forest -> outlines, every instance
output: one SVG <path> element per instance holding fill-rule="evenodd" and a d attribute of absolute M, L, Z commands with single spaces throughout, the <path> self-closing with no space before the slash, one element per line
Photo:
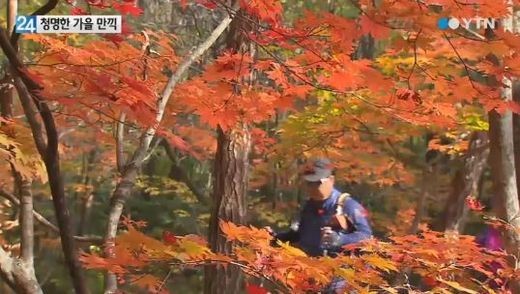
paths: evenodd
<path fill-rule="evenodd" d="M 0 293 L 249 293 L 520 293 L 520 78 L 520 0 L 40 0 L 6 0 L 0 4 Z M 121 15 L 121 34 L 19 33 L 16 19 L 20 16 Z M 339 227 L 327 231 L 329 216 Z M 351 236 L 363 236 L 354 242 L 346 242 Z M 321 251 L 307 250 L 310 243 Z"/>

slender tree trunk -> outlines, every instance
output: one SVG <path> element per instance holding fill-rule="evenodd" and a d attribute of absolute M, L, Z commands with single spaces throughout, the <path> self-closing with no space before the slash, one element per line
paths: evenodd
<path fill-rule="evenodd" d="M 421 192 L 417 201 L 414 219 L 413 219 L 411 228 L 410 229 L 410 234 L 417 234 L 421 220 L 423 219 L 424 214 L 428 197 L 432 194 L 433 190 L 436 185 L 437 178 L 439 169 L 437 163 L 429 164 L 424 167 L 423 171 L 421 187 Z"/>
<path fill-rule="evenodd" d="M 519 195 L 517 185 L 517 177 L 515 165 L 515 160 L 513 134 L 513 118 L 511 110 L 505 110 L 503 114 L 499 114 L 496 110 L 492 110 L 488 113 L 489 121 L 490 159 L 491 176 L 493 183 L 494 199 L 497 204 L 498 217 L 507 222 L 508 227 L 504 229 L 505 237 L 505 248 L 508 253 L 515 257 L 510 260 L 514 268 L 518 268 L 520 264 L 520 214 Z M 513 84 L 515 79 L 503 78 L 502 97 L 503 101 L 507 103 L 513 100 Z M 520 28 L 516 23 L 517 19 L 514 15 L 519 13 L 514 10 L 513 1 L 508 1 L 511 14 L 511 21 L 504 23 L 504 29 L 518 33 Z M 520 283 L 517 279 L 511 283 L 511 290 L 515 293 L 520 293 Z M 487 39 L 494 39 L 494 33 L 491 29 L 487 29 L 485 34 Z M 499 65 L 501 61 L 493 55 L 488 58 L 496 65 Z M 490 79 L 489 84 L 494 85 L 499 84 Z"/>
<path fill-rule="evenodd" d="M 15 182 L 16 190 L 19 191 L 20 207 L 19 219 L 21 230 L 21 244 L 20 261 L 14 258 L 2 256 L 1 258 L 3 262 L 0 262 L 0 268 L 1 275 L 10 286 L 19 293 L 43 293 L 35 276 L 34 261 L 34 235 L 33 212 L 33 202 L 31 186 L 31 182 L 23 178 L 21 174 L 11 165 Z M 5 65 L 6 70 L 5 75 L 6 84 L 0 86 L 0 116 L 9 119 L 13 117 L 13 106 L 14 90 L 8 68 L 10 63 L 6 62 Z M 18 0 L 9 0 L 7 8 L 8 33 L 13 31 L 17 12 Z"/>
<path fill-rule="evenodd" d="M 358 45 L 354 54 L 355 54 L 355 59 L 372 59 L 374 58 L 375 48 L 375 41 L 373 37 L 369 34 L 365 35 L 363 35 L 360 39 Z"/>
<path fill-rule="evenodd" d="M 18 173 L 16 173 L 16 182 L 18 187 L 20 204 L 19 220 L 21 228 L 21 252 L 20 256 L 25 265 L 32 273 L 34 276 L 34 229 L 33 206 L 33 200 L 31 188 L 31 182 L 25 179 Z"/>
<path fill-rule="evenodd" d="M 87 187 L 91 181 L 91 175 L 93 168 L 93 164 L 95 160 L 97 149 L 95 148 L 90 151 L 87 157 L 84 177 L 83 182 L 84 187 L 85 185 L 85 191 L 82 198 L 80 212 L 80 219 L 78 225 L 78 235 L 82 236 L 86 232 L 93 202 L 94 198 L 94 191 L 87 189 Z"/>
<path fill-rule="evenodd" d="M 38 93 L 39 85 L 34 81 L 26 76 L 20 69 L 25 68 L 16 55 L 16 51 L 10 42 L 4 30 L 0 28 L 0 44 L 10 63 L 10 67 L 16 89 L 28 121 L 39 153 L 44 161 L 49 180 L 49 184 L 51 191 L 54 208 L 59 229 L 64 257 L 70 273 L 74 287 L 77 293 L 88 293 L 87 289 L 78 258 L 73 238 L 69 212 L 66 202 L 63 179 L 61 173 L 59 164 L 58 141 L 58 137 L 57 130 L 53 116 L 47 104 Z M 44 137 L 42 126 L 38 118 L 39 114 L 45 128 L 46 140 Z M 37 103 L 32 103 L 34 99 Z"/>
<path fill-rule="evenodd" d="M 517 261 L 520 256 L 520 237 L 519 233 L 520 227 L 520 210 L 517 185 L 514 156 L 512 115 L 511 111 L 506 111 L 502 116 L 493 110 L 489 114 L 490 159 L 491 175 L 493 182 L 494 193 L 497 200 L 499 216 L 509 224 L 510 228 L 505 230 L 506 236 L 505 244 L 507 252 L 517 258 Z M 506 95 L 506 101 L 511 99 L 511 92 Z M 519 266 L 518 261 L 515 266 Z"/>
<path fill-rule="evenodd" d="M 242 127 L 227 131 L 218 128 L 218 142 L 214 168 L 215 179 L 209 231 L 209 244 L 214 252 L 231 254 L 233 244 L 225 239 L 219 225 L 219 220 L 230 221 L 236 224 L 244 224 L 246 215 L 246 199 L 249 163 L 248 160 L 250 149 L 251 138 L 247 125 Z M 221 266 L 207 266 L 205 274 L 205 293 L 225 293 L 227 294 L 240 293 L 241 287 L 241 273 L 239 268 L 232 266 L 223 267 Z"/>
<path fill-rule="evenodd" d="M 517 179 L 517 190 L 520 190 L 520 114 L 516 113 L 513 116 L 513 130 L 514 148 L 515 164 Z M 513 83 L 513 100 L 520 105 L 520 81 L 515 80 Z"/>
<path fill-rule="evenodd" d="M 110 211 L 107 224 L 107 229 L 105 237 L 105 257 L 115 257 L 114 247 L 118 224 L 123 211 L 124 205 L 126 201 L 130 196 L 137 176 L 137 168 L 131 168 L 122 176 L 122 180 L 118 183 L 112 197 L 110 207 Z M 117 289 L 117 278 L 114 274 L 108 273 L 105 278 L 105 293 L 115 293 Z"/>
<path fill-rule="evenodd" d="M 444 213 L 442 218 L 443 224 L 442 226 L 445 231 L 453 231 L 462 232 L 465 219 L 468 209 L 465 203 L 465 198 L 471 195 L 477 197 L 479 190 L 479 183 L 489 155 L 488 140 L 487 132 L 473 132 L 467 153 L 464 157 L 462 167 L 456 173 L 452 182 L 452 189 L 445 206 Z"/>
<path fill-rule="evenodd" d="M 8 68 L 8 63 L 6 60 L 5 67 L 5 78 L 6 84 L 0 84 L 0 109 L 2 117 L 7 118 L 11 118 L 13 115 L 13 107 L 12 107 L 14 96 L 14 87 L 10 81 L 11 79 Z M 7 7 L 8 33 L 11 34 L 15 24 L 15 20 L 17 12 L 18 6 L 18 0 L 9 0 Z"/>

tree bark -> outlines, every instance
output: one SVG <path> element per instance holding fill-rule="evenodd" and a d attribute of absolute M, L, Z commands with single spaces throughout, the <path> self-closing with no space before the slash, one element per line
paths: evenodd
<path fill-rule="evenodd" d="M 443 221 L 442 228 L 446 231 L 453 231 L 462 232 L 466 215 L 468 210 L 465 200 L 470 195 L 477 197 L 479 190 L 480 179 L 486 165 L 489 154 L 488 137 L 486 132 L 474 132 L 471 137 L 468 151 L 464 157 L 462 167 L 456 173 L 452 181 L 452 189 L 445 206 L 444 213 L 442 220 Z"/>
<path fill-rule="evenodd" d="M 520 114 L 516 113 L 513 116 L 513 128 L 514 150 L 515 162 L 516 174 L 517 190 L 520 190 Z M 513 101 L 514 101 L 520 105 L 520 81 L 515 80 L 512 87 L 513 93 L 512 92 L 513 97 Z"/>
<path fill-rule="evenodd" d="M 13 289 L 20 293 L 43 293 L 35 276 L 34 261 L 34 235 L 33 212 L 33 200 L 32 196 L 31 183 L 28 179 L 24 179 L 20 173 L 11 165 L 15 181 L 16 189 L 19 193 L 20 208 L 19 219 L 21 230 L 21 248 L 19 260 L 14 258 L 2 257 L 4 263 L 0 265 L 2 276 Z M 8 69 L 9 65 L 8 61 L 5 62 L 5 84 L 0 86 L 0 116 L 7 119 L 13 118 L 13 108 L 14 88 L 11 82 L 11 76 Z M 9 35 L 13 31 L 18 8 L 18 0 L 9 0 L 7 7 L 7 23 Z M 6 272 L 6 266 L 10 263 L 16 263 L 16 267 L 11 265 L 11 272 Z M 12 283 L 9 282 L 9 276 L 13 277 Z"/>
<path fill-rule="evenodd" d="M 11 83 L 11 79 L 8 69 L 8 62 L 6 62 L 5 65 L 6 70 L 4 79 L 5 83 L 4 85 L 0 84 L 0 112 L 2 117 L 7 118 L 12 118 L 13 114 L 13 109 L 14 89 Z M 9 0 L 7 8 L 7 13 L 8 33 L 11 34 L 14 28 L 16 15 L 18 8 L 18 0 Z"/>
<path fill-rule="evenodd" d="M 214 168 L 214 181 L 213 200 L 209 228 L 209 242 L 211 249 L 215 252 L 228 254 L 231 253 L 233 244 L 225 239 L 219 225 L 219 220 L 230 221 L 236 224 L 244 224 L 246 215 L 246 199 L 249 163 L 248 162 L 251 139 L 248 127 L 242 124 L 242 127 L 226 131 L 218 128 L 217 150 Z M 239 268 L 232 266 L 223 267 L 221 266 L 207 266 L 205 273 L 205 293 L 209 294 L 222 293 L 240 293 L 241 285 L 241 272 Z"/>
<path fill-rule="evenodd" d="M 234 127 L 225 130 L 217 126 L 217 149 L 214 166 L 214 181 L 212 203 L 208 235 L 209 244 L 213 252 L 228 254 L 232 253 L 233 242 L 228 242 L 219 226 L 219 221 L 227 221 L 242 225 L 246 220 L 246 201 L 249 170 L 249 158 L 251 146 L 251 136 L 249 126 L 243 122 L 238 122 Z M 205 268 L 205 294 L 211 294 L 224 293 L 228 294 L 241 293 L 242 270 L 235 266 L 210 265 Z M 237 53 L 255 55 L 254 47 L 243 33 L 252 30 L 251 25 L 243 21 L 244 17 L 237 17 L 232 22 L 225 43 L 227 49 Z M 246 87 L 253 85 L 255 77 L 253 72 L 247 80 L 237 81 L 239 85 L 235 90 L 239 95 L 241 86 Z M 242 10 L 237 14 L 244 14 Z"/>
<path fill-rule="evenodd" d="M 420 223 L 423 218 L 428 197 L 431 195 L 436 184 L 438 174 L 439 166 L 435 163 L 431 164 L 426 162 L 426 165 L 423 169 L 421 188 L 421 192 L 416 206 L 415 215 L 410 228 L 410 234 L 417 234 L 418 232 Z"/>
<path fill-rule="evenodd" d="M 38 282 L 30 272 L 26 265 L 15 258 L 11 257 L 1 246 L 0 248 L 0 276 L 16 293 L 31 294 L 39 294 L 43 292 Z"/>
<path fill-rule="evenodd" d="M 20 207 L 19 219 L 21 230 L 21 252 L 20 257 L 27 267 L 27 268 L 34 276 L 34 229 L 33 206 L 33 198 L 31 188 L 31 183 L 29 180 L 23 179 L 19 173 L 15 171 L 15 178 L 19 193 Z"/>
<path fill-rule="evenodd" d="M 80 218 L 78 226 L 77 234 L 81 236 L 86 232 L 88 226 L 88 222 L 90 215 L 92 206 L 94 199 L 94 192 L 86 188 L 91 183 L 91 175 L 93 168 L 93 164 L 96 156 L 97 150 L 95 147 L 94 149 L 90 151 L 87 157 L 85 171 L 84 179 L 83 180 L 83 184 L 86 190 L 83 194 L 80 211 Z"/>
<path fill-rule="evenodd" d="M 498 114 L 494 109 L 489 114 L 490 159 L 491 175 L 493 182 L 493 188 L 495 196 L 497 200 L 499 216 L 511 227 L 505 230 L 505 243 L 507 252 L 517 258 L 516 261 L 520 256 L 520 237 L 519 233 L 520 227 L 520 211 L 514 157 L 512 116 L 511 111 L 507 110 L 503 115 Z M 511 94 L 508 94 L 506 100 L 511 98 Z M 515 266 L 520 265 L 517 261 Z"/>
<path fill-rule="evenodd" d="M 491 176 L 493 183 L 494 199 L 497 204 L 497 208 L 498 216 L 508 224 L 504 231 L 505 235 L 504 242 L 506 252 L 513 256 L 510 263 L 517 269 L 520 265 L 520 210 L 515 161 L 513 134 L 513 121 L 512 112 L 507 109 L 500 115 L 494 108 L 488 113 L 489 121 L 490 159 Z M 502 78 L 503 85 L 502 90 L 502 100 L 506 103 L 513 101 L 513 84 L 516 79 Z M 512 1 L 507 1 L 510 4 L 511 20 L 504 23 L 504 29 L 518 34 L 520 28 L 516 22 L 517 21 L 516 14 L 518 14 L 513 5 Z M 512 281 L 511 286 L 512 293 L 520 293 L 520 281 L 516 280 Z M 501 62 L 497 56 L 493 55 L 487 58 L 497 66 Z M 494 39 L 494 33 L 491 29 L 487 29 L 485 34 L 487 39 Z M 493 83 L 493 78 L 489 80 Z"/>

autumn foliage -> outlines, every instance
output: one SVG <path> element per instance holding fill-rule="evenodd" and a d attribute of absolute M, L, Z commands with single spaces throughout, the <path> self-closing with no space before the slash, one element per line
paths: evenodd
<path fill-rule="evenodd" d="M 327 257 L 311 258 L 300 250 L 280 241 L 277 246 L 271 246 L 271 237 L 267 231 L 250 226 L 237 226 L 232 223 L 221 222 L 220 225 L 228 241 L 238 242 L 229 256 L 212 253 L 208 248 L 204 240 L 195 235 L 175 236 L 170 232 L 164 234 L 162 240 L 155 239 L 140 232 L 135 225 L 127 221 L 125 230 L 116 241 L 116 258 L 103 258 L 96 254 L 84 254 L 82 260 L 87 268 L 109 270 L 119 275 L 122 283 L 132 283 L 153 291 L 163 290 L 160 276 L 150 275 L 150 269 L 157 265 L 170 266 L 173 271 L 180 268 L 202 267 L 207 264 L 217 264 L 221 266 L 238 266 L 251 278 L 264 279 L 267 288 L 281 292 L 302 293 L 323 289 L 335 276 L 347 279 L 348 289 L 365 293 L 382 292 L 397 293 L 398 288 L 392 287 L 392 280 L 397 273 L 407 268 L 411 269 L 412 277 L 423 279 L 429 291 L 440 292 L 460 291 L 470 293 L 505 293 L 509 282 L 518 277 L 519 272 L 508 266 L 506 253 L 499 251 L 491 251 L 478 245 L 473 236 L 440 233 L 425 229 L 416 236 L 395 236 L 386 241 L 372 240 L 363 244 L 346 248 L 350 253 L 335 258 Z"/>
<path fill-rule="evenodd" d="M 76 153 L 86 153 L 96 148 L 103 149 L 95 174 L 113 186 L 121 184 L 119 159 L 128 157 L 130 147 L 141 144 L 148 130 L 153 130 L 153 143 L 142 152 L 147 160 L 164 140 L 171 149 L 168 155 L 176 164 L 188 161 L 192 169 L 210 165 L 216 148 L 215 129 L 230 130 L 241 124 L 251 126 L 252 143 L 250 191 L 273 195 L 273 204 L 254 199 L 252 215 L 278 220 L 275 213 L 288 213 L 284 209 L 298 207 L 292 200 L 277 200 L 275 193 L 296 189 L 302 160 L 324 154 L 335 163 L 338 181 L 369 185 L 374 189 L 387 189 L 389 197 L 402 193 L 393 215 L 376 221 L 385 232 L 368 242 L 345 248 L 347 253 L 334 257 L 311 258 L 292 245 L 281 243 L 273 244 L 267 230 L 220 221 L 220 229 L 233 247 L 231 254 L 218 254 L 210 250 L 205 237 L 193 234 L 177 234 L 173 229 L 147 235 L 145 223 L 123 219 L 121 230 L 108 254 L 101 254 L 103 245 L 84 248 L 81 258 L 84 268 L 115 273 L 121 284 L 139 287 L 150 292 L 167 293 L 165 284 L 170 275 L 186 269 L 199 269 L 207 265 L 239 267 L 248 277 L 243 287 L 250 293 L 320 291 L 336 277 L 346 279 L 348 289 L 361 293 L 397 293 L 401 291 L 430 291 L 434 293 L 511 293 L 511 285 L 520 278 L 520 272 L 511 265 L 512 255 L 502 251 L 492 251 L 479 245 L 474 236 L 432 230 L 421 220 L 416 222 L 417 234 L 408 235 L 418 212 L 408 204 L 422 174 L 434 165 L 421 159 L 429 151 L 436 151 L 446 162 L 463 156 L 469 147 L 468 132 L 489 130 L 486 113 L 492 110 L 520 114 L 520 105 L 514 101 L 503 101 L 505 79 L 515 79 L 520 73 L 520 39 L 516 31 L 463 28 L 450 31 L 439 29 L 438 20 L 443 17 L 471 18 L 478 14 L 496 18 L 509 17 L 511 5 L 519 1 L 380 1 L 364 0 L 335 3 L 326 9 L 316 4 L 298 7 L 301 1 L 238 0 L 238 13 L 226 1 L 198 0 L 175 3 L 184 11 L 200 10 L 219 17 L 229 14 L 241 20 L 240 41 L 254 49 L 254 54 L 222 48 L 221 40 L 194 62 L 179 80 L 165 109 L 158 109 L 162 93 L 177 68 L 194 53 L 186 44 L 197 38 L 148 28 L 133 29 L 131 20 L 143 14 L 136 1 L 88 1 L 89 12 L 75 1 L 67 1 L 71 15 L 111 11 L 125 16 L 123 33 L 115 36 L 24 35 L 22 41 L 32 49 L 22 73 L 42 87 L 38 94 L 50 105 L 61 134 L 59 147 L 64 161 L 80 161 Z M 23 118 L 0 118 L 0 162 L 19 172 L 25 178 L 46 185 L 45 169 L 32 143 L 30 130 Z M 464 202 L 474 219 L 490 213 L 488 204 L 483 204 L 476 195 L 465 195 Z M 504 231 L 519 232 L 517 228 L 495 216 L 487 217 L 487 224 Z M 96 188 L 85 180 L 69 184 L 76 195 Z M 10 169 L 0 169 L 0 187 L 11 185 Z M 149 198 L 161 193 L 163 188 L 150 187 L 142 192 Z M 419 149 L 411 140 L 425 134 L 429 137 Z M 186 181 L 191 175 L 170 172 L 169 177 Z M 209 201 L 208 190 L 198 198 Z M 203 185 L 199 183 L 187 187 L 193 191 Z M 429 197 L 441 198 L 439 189 Z M 180 189 L 173 189 L 177 197 Z"/>

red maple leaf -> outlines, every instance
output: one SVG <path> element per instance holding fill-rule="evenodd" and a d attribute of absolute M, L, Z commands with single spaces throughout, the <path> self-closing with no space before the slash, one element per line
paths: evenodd
<path fill-rule="evenodd" d="M 120 12 L 121 12 L 122 15 L 126 15 L 128 14 L 138 17 L 136 16 L 140 16 L 143 12 L 144 11 L 140 8 L 130 3 L 118 4 L 120 3 L 115 3 L 114 5 L 113 3 L 113 8 Z"/>
<path fill-rule="evenodd" d="M 468 208 L 474 211 L 482 211 L 485 207 L 474 197 L 470 195 L 471 196 L 466 197 L 465 201 Z"/>
<path fill-rule="evenodd" d="M 246 290 L 248 294 L 267 294 L 268 292 L 265 288 L 252 284 L 247 284 L 246 286 Z"/>
<path fill-rule="evenodd" d="M 198 0 L 197 3 L 198 3 L 205 7 L 206 8 L 210 9 L 211 10 L 215 9 L 217 6 L 217 4 L 215 2 L 206 0 Z"/>
<path fill-rule="evenodd" d="M 88 13 L 85 10 L 79 7 L 75 7 L 71 9 L 71 15 L 85 15 Z"/>
<path fill-rule="evenodd" d="M 171 232 L 167 231 L 163 231 L 162 236 L 163 242 L 168 245 L 173 245 L 177 243 L 177 237 Z"/>

